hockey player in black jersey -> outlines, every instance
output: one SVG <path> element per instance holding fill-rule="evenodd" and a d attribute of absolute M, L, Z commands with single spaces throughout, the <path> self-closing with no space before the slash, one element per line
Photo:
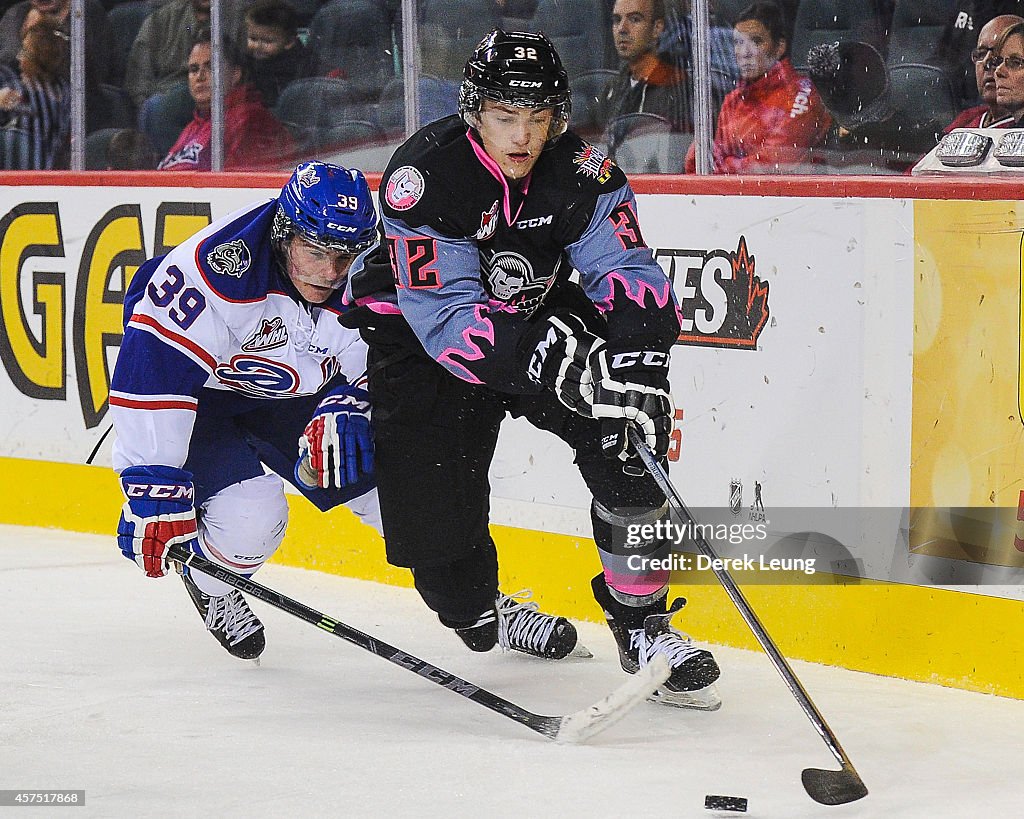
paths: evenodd
<path fill-rule="evenodd" d="M 711 654 L 668 625 L 667 572 L 630 572 L 621 547 L 626 526 L 660 520 L 668 513 L 664 497 L 626 444 L 625 423 L 636 423 L 659 458 L 667 454 L 673 415 L 668 378 L 669 352 L 680 328 L 670 283 L 642 238 L 632 191 L 623 173 L 600 151 L 566 130 L 571 105 L 567 75 L 551 42 L 542 35 L 495 30 L 480 43 L 467 63 L 460 93 L 460 113 L 424 127 L 395 152 L 382 179 L 380 193 L 386 251 L 349 279 L 343 323 L 359 328 L 369 347 L 369 387 L 374 408 L 376 474 L 389 563 L 412 568 L 416 588 L 428 606 L 476 652 L 498 645 L 557 660 L 572 653 L 578 640 L 572 624 L 498 591 L 496 550 L 488 530 L 489 470 L 503 416 L 522 417 L 568 442 L 591 494 L 594 534 L 604 569 L 591 584 L 617 642 L 623 669 L 632 673 L 662 652 L 674 668 L 659 697 L 670 704 L 714 708 L 719 669 Z M 667 553 L 668 543 L 652 542 L 631 549 L 629 554 L 656 558 Z"/>

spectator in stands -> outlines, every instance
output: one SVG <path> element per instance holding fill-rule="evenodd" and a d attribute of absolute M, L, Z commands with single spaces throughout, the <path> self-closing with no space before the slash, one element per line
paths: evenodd
<path fill-rule="evenodd" d="M 797 74 L 786 55 L 788 44 L 782 12 L 778 5 L 770 0 L 757 0 L 739 14 L 734 26 L 734 46 L 741 77 L 740 85 L 727 96 L 719 115 L 713 147 L 713 168 L 715 173 L 781 173 L 806 159 L 810 148 L 822 144 L 831 125 L 831 118 L 812 82 Z M 695 172 L 695 153 L 692 145 L 685 164 L 688 172 Z"/>
<path fill-rule="evenodd" d="M 226 96 L 224 102 L 224 169 L 241 169 L 252 170 L 280 168 L 290 162 L 294 147 L 290 136 L 284 127 L 263 104 L 255 90 L 243 81 L 242 57 L 234 46 L 227 42 L 224 47 Z M 184 128 L 178 139 L 157 167 L 162 170 L 211 170 L 212 126 L 210 116 L 212 96 L 212 52 L 209 30 L 201 28 L 190 51 L 187 64 L 189 90 L 195 105 L 193 120 Z"/>
<path fill-rule="evenodd" d="M 130 51 L 126 72 L 125 88 L 139 108 L 148 98 L 158 93 L 167 91 L 186 80 L 186 62 L 197 31 L 210 23 L 210 0 L 168 0 L 147 17 L 142 25 Z M 241 8 L 246 0 L 226 0 L 224 4 L 224 30 L 230 33 L 229 39 L 236 40 L 236 32 L 240 32 Z"/>
<path fill-rule="evenodd" d="M 970 54 L 976 47 L 976 34 L 983 25 L 998 15 L 1024 15 L 1024 0 L 956 0 L 949 8 L 948 21 L 937 45 L 935 61 L 948 72 L 953 83 L 955 93 L 961 97 L 965 105 L 976 103 L 975 86 L 970 69 Z"/>
<path fill-rule="evenodd" d="M 54 22 L 56 29 L 70 36 L 70 0 L 21 0 L 10 7 L 0 19 L 0 63 L 14 65 L 26 30 L 44 16 Z M 86 74 L 92 82 L 99 83 L 106 79 L 108 71 L 107 56 L 110 50 L 106 11 L 99 0 L 85 0 L 85 16 Z"/>
<path fill-rule="evenodd" d="M 70 88 L 68 80 L 69 37 L 59 29 L 59 19 L 43 16 L 37 18 L 26 29 L 17 57 L 18 71 L 0 66 L 0 123 L 4 131 L 3 168 L 23 170 L 47 170 L 68 167 L 70 140 Z"/>
<path fill-rule="evenodd" d="M 105 9 L 98 0 L 85 0 L 85 70 L 87 131 L 102 127 L 107 115 L 105 98 L 100 88 L 101 83 L 106 80 L 109 70 L 110 37 Z M 24 32 L 44 15 L 55 24 L 55 30 L 62 32 L 70 37 L 70 0 L 21 0 L 10 7 L 0 20 L 0 63 L 13 67 L 17 65 L 17 54 L 21 48 Z M 66 77 L 70 82 L 70 65 L 65 69 Z"/>
<path fill-rule="evenodd" d="M 1007 127 L 1019 128 L 1024 127 L 1024 21 L 1012 25 L 1006 29 L 997 41 L 993 52 L 986 62 L 995 70 L 996 105 L 1013 118 L 1013 123 Z"/>
<path fill-rule="evenodd" d="M 159 157 L 146 135 L 142 132 L 131 128 L 124 128 L 113 134 L 107 146 L 107 170 L 151 170 L 157 167 Z"/>
<path fill-rule="evenodd" d="M 615 126 L 614 118 L 630 113 L 652 113 L 665 118 L 675 131 L 692 131 L 693 127 L 685 86 L 686 73 L 660 58 L 656 51 L 659 38 L 665 29 L 665 0 L 616 0 L 612 12 L 612 31 L 616 52 L 623 62 L 620 72 L 605 88 L 600 105 L 603 121 L 609 126 L 608 141 L 609 154 L 614 155 L 616 147 L 624 136 Z"/>
<path fill-rule="evenodd" d="M 968 127 L 974 128 L 987 127 L 1003 128 L 1012 127 L 1014 119 L 997 104 L 995 69 L 990 59 L 995 45 L 1004 32 L 1016 23 L 1024 23 L 1024 18 L 1017 15 L 1006 14 L 995 17 L 983 26 L 979 33 L 975 49 L 971 53 L 978 93 L 982 101 L 980 105 L 963 110 L 943 132 L 948 133 L 954 129 Z"/>
<path fill-rule="evenodd" d="M 251 83 L 260 94 L 268 107 L 273 107 L 284 87 L 294 80 L 319 74 L 318 62 L 314 53 L 298 39 L 298 30 L 301 20 L 296 9 L 284 0 L 259 0 L 245 13 L 246 49 L 244 69 Z"/>

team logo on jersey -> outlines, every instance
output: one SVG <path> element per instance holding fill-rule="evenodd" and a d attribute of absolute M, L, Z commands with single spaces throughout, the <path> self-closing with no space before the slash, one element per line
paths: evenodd
<path fill-rule="evenodd" d="M 239 278 L 251 266 L 251 257 L 248 247 L 242 239 L 238 239 L 217 246 L 207 254 L 206 260 L 208 265 L 214 272 Z"/>
<path fill-rule="evenodd" d="M 480 241 L 485 241 L 491 238 L 495 234 L 498 224 L 498 217 L 499 201 L 495 200 L 491 208 L 481 216 L 481 225 L 478 231 L 474 234 L 474 238 Z"/>
<path fill-rule="evenodd" d="M 241 350 L 248 352 L 255 352 L 266 351 L 282 347 L 287 343 L 288 337 L 287 329 L 284 325 L 281 317 L 276 316 L 271 319 L 262 319 L 258 328 L 241 346 Z"/>
<path fill-rule="evenodd" d="M 307 188 L 311 187 L 321 180 L 317 173 L 314 165 L 308 165 L 298 172 L 296 177 L 298 184 L 302 187 Z"/>
<path fill-rule="evenodd" d="M 214 370 L 215 377 L 222 383 L 232 389 L 250 395 L 262 398 L 282 398 L 289 394 L 295 394 L 300 380 L 297 372 L 287 365 L 253 356 L 234 356 L 229 363 L 219 364 Z"/>
<path fill-rule="evenodd" d="M 418 169 L 407 165 L 396 170 L 389 179 L 386 190 L 386 201 L 395 210 L 402 211 L 410 209 L 422 198 L 425 187 L 424 179 Z"/>
<path fill-rule="evenodd" d="M 588 142 L 576 155 L 573 160 L 577 166 L 577 172 L 595 179 L 601 184 L 606 183 L 611 177 L 611 171 L 615 166 L 613 161 L 600 150 Z"/>
<path fill-rule="evenodd" d="M 200 156 L 204 147 L 202 143 L 196 142 L 190 142 L 174 153 L 164 158 L 158 165 L 158 169 L 173 169 L 182 166 L 190 166 L 194 167 L 198 165 Z"/>
<path fill-rule="evenodd" d="M 523 312 L 532 312 L 541 302 L 555 280 L 555 271 L 546 277 L 537 276 L 528 260 L 520 254 L 509 251 L 503 251 L 492 254 L 489 258 L 485 253 L 481 253 L 481 264 L 491 296 Z"/>

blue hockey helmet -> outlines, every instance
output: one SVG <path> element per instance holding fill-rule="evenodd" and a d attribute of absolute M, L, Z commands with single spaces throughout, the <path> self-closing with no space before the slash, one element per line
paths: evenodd
<path fill-rule="evenodd" d="M 368 249 L 376 243 L 378 218 L 367 182 L 361 171 L 319 161 L 312 161 L 299 164 L 278 197 L 278 205 L 272 229 L 272 239 L 278 243 L 295 234 L 312 243 L 334 250 L 356 254 Z"/>

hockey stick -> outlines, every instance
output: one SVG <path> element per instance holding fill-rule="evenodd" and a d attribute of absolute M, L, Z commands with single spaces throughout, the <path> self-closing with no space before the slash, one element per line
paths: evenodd
<path fill-rule="evenodd" d="M 812 799 L 822 804 L 835 805 L 851 802 L 866 796 L 868 791 L 830 727 L 769 635 L 727 570 L 723 568 L 717 554 L 701 533 L 691 513 L 672 484 L 666 471 L 656 459 L 640 433 L 631 424 L 627 426 L 627 434 L 630 442 L 676 512 L 686 525 L 694 544 L 711 562 L 712 570 L 805 713 L 842 767 L 839 771 L 811 768 L 802 771 L 802 781 L 806 791 Z"/>
<path fill-rule="evenodd" d="M 274 590 L 232 572 L 188 550 L 182 544 L 169 548 L 169 559 L 210 576 L 355 645 L 521 724 L 557 742 L 569 743 L 583 742 L 610 726 L 653 693 L 670 676 L 670 667 L 664 657 L 642 669 L 625 683 L 602 699 L 586 708 L 568 715 L 546 716 L 535 714 L 493 693 L 337 620 L 327 616 Z"/>

